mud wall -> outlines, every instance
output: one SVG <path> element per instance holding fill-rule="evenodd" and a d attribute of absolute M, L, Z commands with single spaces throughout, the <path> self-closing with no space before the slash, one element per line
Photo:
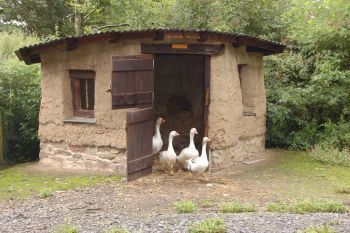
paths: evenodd
<path fill-rule="evenodd" d="M 263 58 L 261 54 L 253 53 L 246 53 L 244 46 L 238 49 L 226 44 L 224 55 L 218 56 L 213 56 L 211 60 L 211 98 L 209 118 L 209 136 L 212 140 L 211 147 L 212 150 L 211 157 L 213 165 L 222 166 L 228 166 L 237 161 L 248 158 L 253 156 L 264 148 L 264 136 L 266 129 L 265 125 L 266 103 L 263 72 Z M 244 115 L 245 108 L 243 102 L 244 97 L 249 100 L 250 110 L 249 115 Z M 240 78 L 238 67 L 239 64 L 244 64 L 245 74 Z M 241 91 L 241 79 L 244 79 L 243 87 L 247 90 Z"/>
<path fill-rule="evenodd" d="M 104 41 L 82 44 L 76 50 L 66 51 L 62 46 L 41 54 L 42 66 L 42 74 L 41 84 L 42 94 L 40 114 L 39 136 L 41 140 L 41 152 L 40 157 L 49 164 L 59 157 L 59 164 L 66 164 L 65 160 L 70 162 L 69 167 L 82 167 L 86 169 L 105 169 L 124 173 L 126 165 L 125 158 L 126 136 L 124 127 L 126 118 L 126 112 L 131 109 L 111 110 L 111 96 L 107 91 L 111 77 L 111 55 L 141 55 L 140 40 L 130 40 L 117 43 L 111 43 Z M 211 57 L 211 100 L 209 112 L 209 136 L 212 140 L 211 147 L 211 162 L 216 166 L 227 165 L 250 156 L 264 148 L 265 119 L 266 107 L 263 74 L 263 61 L 262 54 L 246 53 L 244 47 L 237 49 L 226 43 L 224 54 Z M 73 116 L 72 107 L 72 98 L 69 74 L 69 69 L 95 70 L 96 74 L 95 81 L 95 124 L 64 122 Z M 252 114 L 248 116 L 243 115 L 244 109 L 242 92 L 249 101 L 249 110 Z M 245 64 L 245 70 L 239 77 L 238 64 Z M 242 78 L 245 82 L 244 87 L 246 91 L 241 92 Z M 82 166 L 77 165 L 84 161 Z M 150 40 L 145 42 L 155 42 Z M 186 41 L 190 43 L 196 41 Z M 170 41 L 162 41 L 166 43 Z"/>
<path fill-rule="evenodd" d="M 80 45 L 77 49 L 69 52 L 62 48 L 58 48 L 45 53 L 41 54 L 42 65 L 41 66 L 41 100 L 39 134 L 41 141 L 41 158 L 48 144 L 59 146 L 54 148 L 58 150 L 62 147 L 60 144 L 64 144 L 64 147 L 85 146 L 89 148 L 102 148 L 107 147 L 117 149 L 121 154 L 125 154 L 125 130 L 124 126 L 126 118 L 126 110 L 111 111 L 111 95 L 105 91 L 109 88 L 111 77 L 111 55 L 135 55 L 140 54 L 140 43 L 137 41 L 129 41 L 118 43 L 109 43 L 107 40 L 98 42 Z M 95 83 L 95 106 L 94 110 L 96 122 L 93 124 L 64 122 L 73 116 L 71 85 L 69 77 L 69 69 L 93 70 L 96 72 Z M 45 152 L 45 160 L 49 161 L 51 157 L 59 157 L 58 152 L 51 154 Z M 114 170 L 124 170 L 119 167 Z M 110 159 L 105 159 L 107 163 Z M 111 163 L 112 168 L 115 165 Z"/>

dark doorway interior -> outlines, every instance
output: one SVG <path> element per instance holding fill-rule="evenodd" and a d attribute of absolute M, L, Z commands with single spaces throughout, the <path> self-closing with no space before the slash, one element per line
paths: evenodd
<path fill-rule="evenodd" d="M 189 144 L 189 132 L 192 127 L 196 127 L 199 134 L 195 136 L 195 145 L 200 152 L 201 142 L 204 134 L 203 129 L 203 124 L 204 84 L 204 56 L 198 55 L 155 55 L 154 62 L 155 73 L 154 86 L 154 106 L 157 117 L 162 116 L 167 122 L 162 126 L 161 131 L 164 142 L 163 150 L 168 146 L 168 135 L 171 130 L 175 130 L 182 135 L 174 139 L 174 149 L 178 152 Z"/>

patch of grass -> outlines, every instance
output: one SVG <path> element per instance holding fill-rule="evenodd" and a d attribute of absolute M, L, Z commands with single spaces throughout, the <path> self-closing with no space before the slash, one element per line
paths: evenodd
<path fill-rule="evenodd" d="M 64 222 L 60 224 L 60 225 L 55 228 L 53 232 L 56 233 L 78 233 L 79 231 L 79 230 L 78 226 L 74 225 L 70 222 L 68 220 L 64 220 Z"/>
<path fill-rule="evenodd" d="M 6 168 L 0 171 L 0 201 L 12 198 L 23 198 L 32 195 L 40 194 L 38 195 L 43 198 L 48 197 L 58 190 L 67 190 L 81 188 L 95 185 L 99 183 L 117 181 L 123 178 L 119 176 L 95 175 L 58 175 L 41 172 L 30 172 L 22 165 L 17 165 L 17 166 Z"/>
<path fill-rule="evenodd" d="M 281 212 L 302 213 L 309 213 L 324 212 L 343 213 L 347 211 L 346 207 L 342 202 L 338 201 L 330 200 L 326 199 L 322 199 L 310 198 L 312 199 L 295 200 L 297 201 L 289 202 L 285 202 L 269 203 L 267 206 L 267 211 L 274 212 Z"/>
<path fill-rule="evenodd" d="M 335 233 L 337 232 L 333 229 L 335 228 L 329 227 L 325 224 L 321 226 L 309 226 L 304 230 L 298 230 L 298 233 Z"/>
<path fill-rule="evenodd" d="M 335 191 L 338 193 L 345 194 L 350 194 L 350 186 L 343 186 L 341 187 L 337 187 L 339 188 Z"/>
<path fill-rule="evenodd" d="M 350 167 L 350 150 L 347 148 L 342 149 L 344 150 L 340 150 L 332 145 L 328 144 L 320 144 L 322 145 L 317 145 L 313 148 L 309 154 L 311 158 L 317 161 L 337 165 L 347 166 Z"/>
<path fill-rule="evenodd" d="M 201 203 L 201 207 L 204 208 L 209 208 L 213 206 L 213 203 L 208 199 L 204 199 Z"/>
<path fill-rule="evenodd" d="M 53 196 L 53 194 L 52 190 L 48 189 L 44 189 L 40 191 L 39 196 L 39 197 L 45 199 L 43 198 L 48 198 Z"/>
<path fill-rule="evenodd" d="M 193 224 L 192 223 L 190 227 L 189 230 L 190 233 L 224 233 L 226 232 L 226 228 L 223 219 L 218 219 L 207 219 L 201 222 Z"/>
<path fill-rule="evenodd" d="M 112 228 L 104 230 L 103 232 L 106 233 L 129 233 L 129 231 L 124 227 L 121 228 L 114 226 Z"/>
<path fill-rule="evenodd" d="M 278 202 L 271 202 L 267 204 L 267 211 L 271 212 L 275 212 L 282 213 L 289 212 L 290 210 L 290 205 L 288 203 Z"/>
<path fill-rule="evenodd" d="M 254 212 L 256 211 L 256 207 L 252 205 L 244 203 L 242 203 L 238 201 L 231 201 L 233 202 L 222 203 L 220 206 L 220 211 L 223 213 L 235 213 L 250 212 Z"/>
<path fill-rule="evenodd" d="M 193 213 L 196 208 L 196 205 L 191 201 L 179 201 L 174 203 L 174 209 L 175 209 L 177 213 Z"/>
<path fill-rule="evenodd" d="M 272 193 L 281 197 L 293 198 L 304 198 L 317 197 L 322 198 L 326 197 L 332 199 L 342 199 L 343 197 L 334 191 L 338 188 L 336 187 L 350 186 L 350 175 L 348 167 L 320 162 L 312 159 L 308 152 L 281 151 L 281 156 L 277 158 L 273 163 L 267 166 L 256 169 L 247 174 L 250 180 L 257 177 L 259 182 L 263 188 L 269 188 Z"/>

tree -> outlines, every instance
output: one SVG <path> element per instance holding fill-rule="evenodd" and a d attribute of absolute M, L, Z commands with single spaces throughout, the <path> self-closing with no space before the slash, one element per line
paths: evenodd
<path fill-rule="evenodd" d="M 306 149 L 320 143 L 328 143 L 341 149 L 350 146 L 350 65 L 350 2 L 341 0 L 308 1 L 304 0 L 292 0 L 291 8 L 282 15 L 282 19 L 286 22 L 286 38 L 291 50 L 279 56 L 268 58 L 266 64 L 266 83 L 268 99 L 268 126 L 267 143 L 271 146 L 285 146 L 300 149 Z"/>
<path fill-rule="evenodd" d="M 28 0 L 24 1 L 14 0 L 0 0 L 1 16 L 4 23 L 15 25 L 20 28 L 30 33 L 35 33 L 41 36 L 46 36 L 58 34 L 60 36 L 65 34 L 69 34 L 73 30 L 69 24 L 69 19 L 66 18 L 70 13 L 70 11 L 66 4 L 65 0 Z"/>
<path fill-rule="evenodd" d="M 100 17 L 102 12 L 110 6 L 109 1 L 105 0 L 68 0 L 67 4 L 70 8 L 74 10 L 74 23 L 75 35 L 79 36 L 83 34 L 85 29 L 86 30 L 91 31 L 91 28 L 89 28 L 89 26 L 93 28 L 94 29 L 100 25 L 101 23 Z"/>
<path fill-rule="evenodd" d="M 0 112 L 2 119 L 1 123 L 3 127 L 3 131 L 5 152 L 4 156 L 6 160 L 14 162 L 33 160 L 38 158 L 39 148 L 39 142 L 37 134 L 40 97 L 40 86 L 39 65 L 26 66 L 23 62 L 19 61 L 14 52 L 18 48 L 28 44 L 37 43 L 39 39 L 29 36 L 25 36 L 16 30 L 11 32 L 0 32 Z"/>

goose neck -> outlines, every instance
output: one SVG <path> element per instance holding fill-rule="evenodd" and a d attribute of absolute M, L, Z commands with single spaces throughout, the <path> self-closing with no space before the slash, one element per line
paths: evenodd
<path fill-rule="evenodd" d="M 168 150 L 173 150 L 173 136 L 169 135 L 168 144 Z"/>
<path fill-rule="evenodd" d="M 205 142 L 203 142 L 202 148 L 202 152 L 201 157 L 204 155 L 206 158 L 206 149 L 207 143 Z"/>
<path fill-rule="evenodd" d="M 190 135 L 190 142 L 189 147 L 195 148 L 193 147 L 195 147 L 194 142 L 194 133 L 191 132 Z"/>
<path fill-rule="evenodd" d="M 158 138 L 160 135 L 160 125 L 158 122 L 155 127 L 155 133 Z"/>

